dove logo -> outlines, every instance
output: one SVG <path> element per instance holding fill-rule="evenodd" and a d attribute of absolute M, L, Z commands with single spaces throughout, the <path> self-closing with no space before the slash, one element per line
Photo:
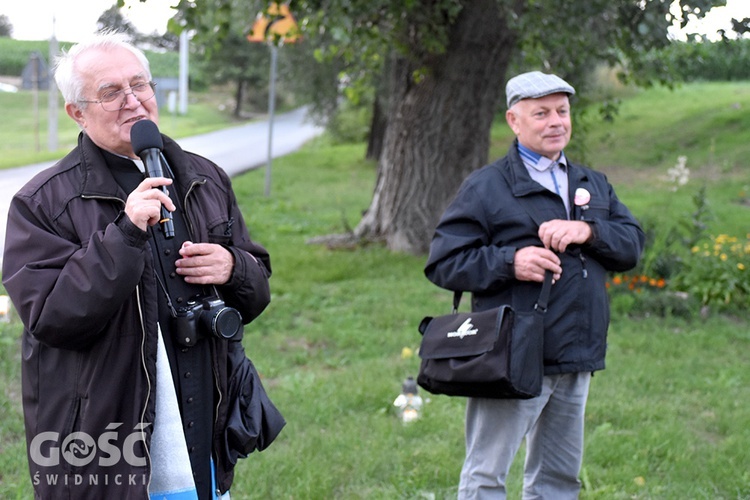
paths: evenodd
<path fill-rule="evenodd" d="M 467 336 L 477 335 L 478 331 L 471 322 L 471 318 L 467 318 L 458 328 L 455 332 L 448 332 L 447 337 L 450 338 L 457 337 L 461 339 Z"/>

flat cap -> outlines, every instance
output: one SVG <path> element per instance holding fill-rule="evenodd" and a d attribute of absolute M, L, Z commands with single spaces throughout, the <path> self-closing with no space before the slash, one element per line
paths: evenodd
<path fill-rule="evenodd" d="M 564 80 L 557 76 L 552 74 L 546 74 L 539 71 L 532 71 L 515 76 L 508 81 L 506 87 L 506 94 L 508 109 L 522 99 L 537 98 L 556 93 L 566 93 L 570 95 L 575 95 L 575 89 Z"/>

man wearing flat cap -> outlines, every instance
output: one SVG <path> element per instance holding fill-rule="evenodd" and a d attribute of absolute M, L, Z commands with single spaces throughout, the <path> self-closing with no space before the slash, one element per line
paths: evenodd
<path fill-rule="evenodd" d="M 605 285 L 608 271 L 627 271 L 638 263 L 644 244 L 644 233 L 635 218 L 620 200 L 604 175 L 567 159 L 563 150 L 571 138 L 570 97 L 576 93 L 572 86 L 557 76 L 536 71 L 515 76 L 506 85 L 507 105 L 506 120 L 516 137 L 506 156 L 468 175 L 437 225 L 425 270 L 426 277 L 444 289 L 472 292 L 472 310 L 481 311 L 509 303 L 516 310 L 531 310 L 535 305 L 546 270 L 553 274 L 553 285 L 544 319 L 544 371 L 542 395 L 529 399 L 468 398 L 466 414 L 466 456 L 460 478 L 458 499 L 505 498 L 506 476 L 524 438 L 526 442 L 523 497 L 556 500 L 577 498 L 580 490 L 579 472 L 582 464 L 585 407 L 592 373 L 605 367 L 606 338 L 609 320 L 609 305 Z"/>

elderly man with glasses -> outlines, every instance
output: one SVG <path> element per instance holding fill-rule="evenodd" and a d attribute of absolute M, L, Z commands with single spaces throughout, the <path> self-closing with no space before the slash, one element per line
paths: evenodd
<path fill-rule="evenodd" d="M 65 99 L 65 111 L 81 128 L 77 147 L 55 165 L 35 177 L 15 195 L 10 205 L 2 280 L 24 323 L 22 367 L 23 401 L 30 471 L 36 498 L 173 498 L 210 499 L 227 497 L 237 459 L 269 445 L 284 425 L 283 419 L 266 397 L 242 346 L 242 327 L 260 315 L 269 302 L 270 259 L 266 249 L 251 240 L 227 175 L 210 160 L 182 150 L 174 141 L 158 132 L 158 109 L 147 58 L 118 33 L 103 33 L 72 47 L 56 64 L 55 79 Z M 131 141 L 133 127 L 148 133 L 164 175 L 149 176 Z M 164 210 L 170 212 L 174 227 L 167 233 L 161 224 Z M 221 322 L 227 316 L 236 319 L 234 327 Z"/>

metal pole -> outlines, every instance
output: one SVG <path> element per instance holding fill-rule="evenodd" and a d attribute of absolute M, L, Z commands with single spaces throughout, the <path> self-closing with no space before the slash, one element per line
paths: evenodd
<path fill-rule="evenodd" d="M 40 70 L 39 55 L 35 50 L 31 55 L 30 64 L 31 62 L 32 84 L 32 103 L 34 115 L 34 131 L 36 152 L 40 152 L 40 129 L 39 106 L 39 90 Z"/>
<path fill-rule="evenodd" d="M 272 145 L 273 129 L 275 102 L 275 84 L 276 76 L 277 54 L 278 48 L 275 43 L 271 42 L 270 44 L 271 52 L 271 66 L 269 88 L 269 119 L 268 142 L 268 154 L 265 184 L 265 196 L 270 196 L 271 182 L 272 152 Z"/>
<path fill-rule="evenodd" d="M 53 62 L 57 56 L 59 47 L 53 28 L 53 34 L 50 41 L 49 48 L 49 60 L 50 62 L 48 72 L 48 151 L 56 151 L 58 148 L 58 93 L 52 70 L 51 70 Z"/>
<path fill-rule="evenodd" d="M 188 83 L 189 69 L 188 65 L 189 47 L 189 42 L 187 29 L 183 29 L 180 35 L 179 50 L 179 113 L 183 115 L 187 114 L 188 108 Z"/>

